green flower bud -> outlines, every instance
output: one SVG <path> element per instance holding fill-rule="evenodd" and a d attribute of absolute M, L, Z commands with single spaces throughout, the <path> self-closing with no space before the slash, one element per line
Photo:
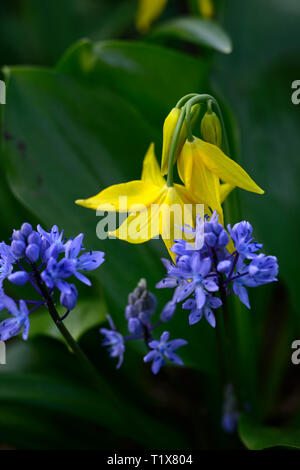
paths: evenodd
<path fill-rule="evenodd" d="M 219 119 L 215 112 L 207 111 L 204 116 L 201 122 L 201 132 L 203 140 L 207 142 L 217 146 L 217 147 L 221 147 L 222 141 L 222 127 Z"/>

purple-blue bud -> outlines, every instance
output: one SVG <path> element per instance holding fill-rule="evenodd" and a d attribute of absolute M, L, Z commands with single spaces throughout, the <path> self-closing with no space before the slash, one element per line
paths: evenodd
<path fill-rule="evenodd" d="M 39 246 L 35 244 L 32 243 L 28 245 L 25 252 L 27 257 L 30 261 L 34 263 L 38 260 L 39 256 Z"/>
<path fill-rule="evenodd" d="M 229 242 L 229 238 L 227 232 L 225 230 L 221 230 L 223 231 L 219 234 L 218 240 L 218 244 L 221 246 L 226 246 Z"/>
<path fill-rule="evenodd" d="M 224 261 L 219 262 L 217 266 L 217 268 L 218 272 L 223 273 L 228 273 L 232 265 L 231 261 L 227 260 L 222 260 Z"/>
<path fill-rule="evenodd" d="M 21 271 L 17 271 L 19 272 L 12 273 L 8 278 L 9 281 L 16 285 L 21 286 L 25 285 L 28 281 L 29 280 L 29 276 L 27 272 Z"/>
<path fill-rule="evenodd" d="M 205 241 L 209 246 L 214 247 L 217 241 L 217 237 L 211 232 L 210 233 L 206 233 L 205 236 Z"/>
<path fill-rule="evenodd" d="M 136 318 L 130 318 L 128 322 L 128 328 L 129 332 L 133 334 L 137 334 L 141 333 L 142 329 L 141 322 Z"/>
<path fill-rule="evenodd" d="M 23 256 L 25 249 L 26 246 L 24 242 L 20 240 L 13 240 L 11 244 L 11 249 L 13 254 L 18 258 Z"/>
<path fill-rule="evenodd" d="M 25 240 L 24 236 L 21 232 L 20 230 L 14 230 L 13 232 L 12 239 L 16 241 L 20 241 L 25 242 Z"/>
<path fill-rule="evenodd" d="M 25 223 L 22 224 L 21 228 L 21 232 L 23 236 L 27 238 L 32 232 L 33 229 L 32 228 L 31 224 L 25 222 Z"/>
<path fill-rule="evenodd" d="M 28 240 L 28 244 L 34 244 L 40 246 L 42 241 L 40 236 L 37 232 L 33 231 L 28 237 L 27 242 Z"/>
<path fill-rule="evenodd" d="M 174 315 L 176 308 L 176 302 L 170 301 L 165 305 L 160 317 L 161 321 L 166 322 L 170 321 Z"/>
<path fill-rule="evenodd" d="M 76 285 L 71 284 L 69 293 L 63 292 L 61 292 L 60 298 L 60 302 L 62 306 L 63 306 L 69 310 L 71 310 L 75 308 L 78 295 L 78 292 L 75 286 Z"/>

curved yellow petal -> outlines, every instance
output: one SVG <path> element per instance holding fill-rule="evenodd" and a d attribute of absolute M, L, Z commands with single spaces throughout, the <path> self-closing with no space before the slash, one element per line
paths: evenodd
<path fill-rule="evenodd" d="M 203 18 L 212 18 L 214 15 L 214 7 L 213 0 L 198 0 L 198 5 L 200 13 Z"/>
<path fill-rule="evenodd" d="M 210 171 L 203 163 L 198 154 L 196 141 L 191 142 L 187 141 L 184 145 L 181 153 L 178 159 L 178 170 L 180 178 L 184 183 L 188 191 L 196 201 L 200 201 L 209 206 L 212 210 L 216 210 L 219 214 L 221 223 L 223 223 L 223 213 L 221 205 L 220 192 L 220 184 L 218 176 Z"/>
<path fill-rule="evenodd" d="M 167 0 L 139 0 L 139 3 L 136 18 L 136 28 L 141 32 L 147 32 L 149 29 L 153 21 L 159 17 L 163 11 L 167 3 Z"/>
<path fill-rule="evenodd" d="M 264 192 L 251 178 L 242 167 L 233 160 L 228 157 L 217 147 L 200 139 L 195 138 L 193 143 L 197 149 L 198 158 L 202 161 L 209 170 L 217 175 L 221 180 L 234 186 L 237 186 L 248 191 L 263 194 Z"/>
<path fill-rule="evenodd" d="M 148 206 L 160 196 L 161 189 L 151 183 L 142 181 L 132 181 L 130 182 L 111 186 L 105 189 L 93 197 L 86 199 L 76 200 L 76 204 L 89 208 L 97 210 L 109 211 L 126 212 L 134 209 L 135 206 L 143 205 Z"/>
<path fill-rule="evenodd" d="M 155 144 L 151 143 L 147 152 L 144 159 L 143 163 L 142 178 L 141 176 L 142 181 L 150 183 L 159 187 L 165 186 L 165 180 L 162 176 L 160 170 L 155 154 L 154 145 Z"/>
<path fill-rule="evenodd" d="M 231 185 L 227 183 L 225 183 L 220 185 L 220 199 L 222 204 L 224 201 L 235 187 L 236 186 Z"/>

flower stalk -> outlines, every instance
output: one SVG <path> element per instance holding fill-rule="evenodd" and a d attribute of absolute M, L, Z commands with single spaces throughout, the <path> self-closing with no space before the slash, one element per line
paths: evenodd
<path fill-rule="evenodd" d="M 90 361 L 86 355 L 82 350 L 77 342 L 72 336 L 69 331 L 64 324 L 62 319 L 59 315 L 54 304 L 53 299 L 49 292 L 47 288 L 44 284 L 42 280 L 39 272 L 34 264 L 32 264 L 32 268 L 34 272 L 34 275 L 36 282 L 43 297 L 51 317 L 70 348 L 75 355 L 82 366 L 85 372 L 89 377 L 91 382 L 95 385 L 95 387 L 101 390 L 102 384 L 97 371 Z"/>

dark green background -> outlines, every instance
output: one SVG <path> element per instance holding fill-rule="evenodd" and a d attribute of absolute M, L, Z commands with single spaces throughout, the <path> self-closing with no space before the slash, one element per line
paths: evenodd
<path fill-rule="evenodd" d="M 135 1 L 57 0 L 2 1 L 0 8 L 0 60 L 7 87 L 7 104 L 1 106 L 2 115 L 0 225 L 2 238 L 7 240 L 12 230 L 26 220 L 48 227 L 57 223 L 69 237 L 84 231 L 87 247 L 106 251 L 106 262 L 95 274 L 93 289 L 82 288 L 78 307 L 66 323 L 99 369 L 103 384 L 102 396 L 90 389 L 84 375 L 49 321 L 47 312 L 37 312 L 31 316 L 31 332 L 27 344 L 16 338 L 7 344 L 7 366 L 0 366 L 0 440 L 4 446 L 30 449 L 49 448 L 191 448 L 195 449 L 248 448 L 257 449 L 282 445 L 299 447 L 299 369 L 291 363 L 291 342 L 300 337 L 300 319 L 298 306 L 299 172 L 299 139 L 300 109 L 291 102 L 291 82 L 300 78 L 299 62 L 300 44 L 299 30 L 300 6 L 297 0 L 216 1 L 217 17 L 211 24 L 195 16 L 186 18 L 189 3 L 170 1 L 162 17 L 147 36 L 139 36 L 134 29 Z M 131 345 L 126 352 L 124 367 L 118 372 L 103 350 L 98 329 L 109 310 L 120 328 L 125 328 L 124 313 L 128 295 L 141 277 L 147 277 L 151 291 L 164 273 L 159 257 L 166 254 L 160 240 L 136 247 L 117 240 L 99 242 L 95 232 L 98 219 L 95 213 L 74 205 L 75 199 L 89 196 L 109 185 L 139 178 L 144 154 L 150 142 L 155 141 L 157 157 L 161 152 L 163 120 L 179 98 L 189 92 L 212 93 L 221 100 L 230 136 L 231 153 L 266 191 L 263 197 L 237 190 L 229 199 L 228 223 L 246 218 L 253 224 L 257 238 L 264 243 L 264 252 L 278 256 L 280 267 L 279 283 L 261 287 L 251 294 L 251 312 L 236 303 L 231 306 L 232 337 L 241 393 L 252 411 L 240 420 L 239 436 L 226 436 L 220 429 L 220 395 L 218 388 L 215 334 L 204 321 L 191 328 L 184 312 L 178 310 L 170 326 L 171 335 L 187 338 L 190 344 L 181 350 L 186 368 L 167 368 L 155 378 L 142 362 L 143 345 Z M 158 315 L 170 293 L 159 292 Z"/>

